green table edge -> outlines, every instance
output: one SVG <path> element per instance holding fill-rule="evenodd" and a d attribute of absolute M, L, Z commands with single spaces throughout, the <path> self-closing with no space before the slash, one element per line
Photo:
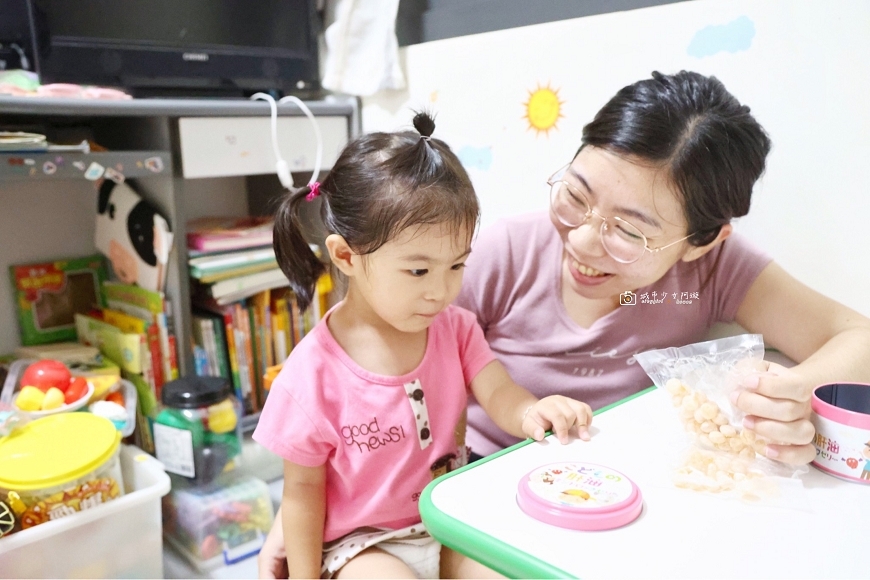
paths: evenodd
<path fill-rule="evenodd" d="M 419 502 L 421 517 L 430 534 L 444 545 L 473 559 L 510 578 L 573 578 L 570 574 L 535 557 L 518 550 L 499 540 L 441 512 L 432 504 L 431 495 L 435 487 L 440 483 L 463 472 L 534 442 L 529 439 L 435 479 L 424 489 Z M 598 409 L 593 415 L 598 415 L 654 390 L 654 385 L 635 394 Z M 447 539 L 445 533 L 449 531 L 451 537 Z"/>

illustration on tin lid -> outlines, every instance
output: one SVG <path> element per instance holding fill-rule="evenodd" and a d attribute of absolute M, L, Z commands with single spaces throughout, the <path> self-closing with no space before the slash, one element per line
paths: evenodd
<path fill-rule="evenodd" d="M 622 503 L 632 495 L 633 484 L 626 478 L 617 472 L 602 466 L 584 463 L 558 463 L 544 466 L 530 473 L 528 477 L 528 486 L 530 491 L 540 498 L 556 504 L 578 508 L 600 508 Z"/>

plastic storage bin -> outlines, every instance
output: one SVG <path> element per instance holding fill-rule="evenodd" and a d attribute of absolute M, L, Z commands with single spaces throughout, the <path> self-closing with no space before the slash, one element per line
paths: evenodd
<path fill-rule="evenodd" d="M 222 566 L 232 564 L 258 553 L 273 523 L 273 508 L 268 485 L 261 480 L 249 475 L 229 474 L 207 488 L 173 488 L 172 492 L 164 498 L 164 534 L 168 542 L 194 566 L 202 572 L 209 571 Z"/>
<path fill-rule="evenodd" d="M 4 499 L 15 514 L 18 521 L 16 529 L 26 529 L 91 509 L 118 498 L 124 492 L 122 475 L 118 459 L 120 434 L 109 420 L 86 413 L 64 413 L 34 420 L 0 440 L 0 498 Z"/>
<path fill-rule="evenodd" d="M 160 498 L 170 490 L 170 480 L 157 460 L 133 446 L 121 446 L 120 463 L 126 490 L 125 495 L 113 501 L 74 515 L 37 526 L 0 539 L 0 578 L 162 578 L 162 560 L 163 554 L 161 509 Z"/>
<path fill-rule="evenodd" d="M 15 396 L 21 387 L 20 378 L 28 366 L 37 360 L 35 359 L 20 359 L 12 362 L 0 393 L 0 403 L 12 405 Z M 135 385 L 121 378 L 119 388 L 123 395 L 127 417 L 126 423 L 118 428 L 124 438 L 133 433 L 136 425 L 136 412 L 138 397 Z M 96 399 L 104 398 L 107 393 L 101 393 Z M 70 411 L 78 409 L 69 408 Z M 22 413 L 26 416 L 30 414 Z"/>

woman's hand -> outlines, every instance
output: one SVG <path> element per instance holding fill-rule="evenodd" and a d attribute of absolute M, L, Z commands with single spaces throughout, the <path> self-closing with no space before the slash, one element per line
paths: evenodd
<path fill-rule="evenodd" d="M 526 409 L 522 422 L 522 429 L 525 435 L 539 441 L 543 439 L 547 430 L 552 430 L 563 445 L 570 441 L 569 433 L 573 430 L 581 440 L 587 441 L 591 439 L 588 429 L 592 421 L 592 412 L 590 407 L 585 403 L 559 395 L 554 395 L 541 399 Z"/>
<path fill-rule="evenodd" d="M 258 568 L 258 577 L 261 579 L 286 579 L 289 575 L 282 523 L 282 511 L 280 507 L 275 516 L 274 523 L 266 538 L 257 558 Z"/>
<path fill-rule="evenodd" d="M 816 431 L 810 421 L 810 400 L 813 388 L 798 372 L 774 363 L 769 363 L 766 371 L 746 378 L 731 396 L 731 402 L 748 416 L 744 417 L 743 426 L 771 442 L 765 452 L 767 457 L 786 463 L 800 465 L 808 463 L 815 458 L 816 452 L 812 442 Z"/>

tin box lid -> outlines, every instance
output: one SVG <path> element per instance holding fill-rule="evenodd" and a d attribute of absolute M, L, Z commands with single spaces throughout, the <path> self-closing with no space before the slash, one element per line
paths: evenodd
<path fill-rule="evenodd" d="M 543 522 L 562 527 L 580 530 L 606 530 L 626 525 L 638 517 L 642 510 L 643 502 L 639 487 L 624 474 L 611 468 L 597 464 L 581 462 L 561 462 L 544 465 L 529 472 L 519 482 L 517 500 L 519 507 L 527 514 Z"/>
<path fill-rule="evenodd" d="M 25 491 L 45 489 L 72 481 L 96 470 L 116 452 L 120 443 L 121 434 L 108 419 L 84 412 L 68 412 L 34 420 L 0 440 L 0 487 L 8 490 Z"/>

